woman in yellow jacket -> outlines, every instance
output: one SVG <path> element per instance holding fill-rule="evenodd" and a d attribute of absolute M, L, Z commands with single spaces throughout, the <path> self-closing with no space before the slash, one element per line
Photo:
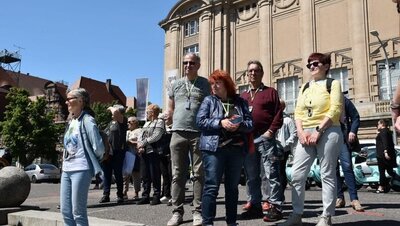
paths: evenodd
<path fill-rule="evenodd" d="M 312 164 L 317 156 L 320 160 L 322 189 L 323 212 L 320 216 L 317 226 L 332 225 L 331 218 L 335 212 L 336 190 L 336 169 L 338 156 L 340 152 L 340 148 L 343 142 L 343 137 L 340 126 L 340 118 L 343 102 L 342 93 L 339 81 L 333 80 L 327 77 L 330 66 L 330 56 L 320 53 L 313 53 L 309 56 L 307 66 L 310 70 L 311 76 L 311 80 L 303 85 L 300 90 L 295 111 L 295 119 L 299 141 L 295 151 L 292 169 L 293 180 L 292 181 L 292 194 L 293 212 L 286 222 L 280 225 L 302 225 L 301 219 L 304 209 L 305 187 L 306 180 Z"/>

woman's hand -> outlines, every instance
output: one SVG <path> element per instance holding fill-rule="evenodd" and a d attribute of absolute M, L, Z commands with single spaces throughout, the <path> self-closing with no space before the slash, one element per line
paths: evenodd
<path fill-rule="evenodd" d="M 231 120 L 226 118 L 222 120 L 221 121 L 221 126 L 227 130 L 227 131 L 232 132 L 236 131 L 239 128 L 240 124 L 240 123 L 235 124 L 230 121 Z"/>
<path fill-rule="evenodd" d="M 311 134 L 308 132 L 303 131 L 299 131 L 298 133 L 298 137 L 301 144 L 304 145 L 309 145 L 309 138 Z"/>
<path fill-rule="evenodd" d="M 314 131 L 311 135 L 310 137 L 309 135 L 308 141 L 310 146 L 316 146 L 321 135 L 321 132 Z"/>
<path fill-rule="evenodd" d="M 385 149 L 384 154 L 384 156 L 386 160 L 391 160 L 390 156 L 389 155 Z"/>

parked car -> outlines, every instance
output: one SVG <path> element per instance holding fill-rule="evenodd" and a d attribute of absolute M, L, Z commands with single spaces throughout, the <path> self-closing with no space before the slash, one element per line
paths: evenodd
<path fill-rule="evenodd" d="M 59 183 L 61 175 L 60 170 L 59 168 L 51 164 L 32 164 L 24 168 L 25 173 L 28 175 L 32 183 L 47 182 Z"/>

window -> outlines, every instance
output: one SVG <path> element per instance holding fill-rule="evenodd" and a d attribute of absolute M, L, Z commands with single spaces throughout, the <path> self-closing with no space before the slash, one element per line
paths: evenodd
<path fill-rule="evenodd" d="M 329 72 L 328 77 L 332 78 L 336 80 L 340 81 L 342 92 L 348 91 L 349 87 L 348 80 L 348 72 L 347 68 L 336 68 L 334 69 L 330 69 Z"/>
<path fill-rule="evenodd" d="M 199 31 L 199 25 L 198 20 L 194 20 L 190 21 L 186 23 L 185 24 L 185 37 L 191 36 L 197 34 Z"/>
<path fill-rule="evenodd" d="M 399 58 L 395 59 L 389 59 L 389 72 L 390 76 L 388 74 L 385 65 L 385 60 L 379 61 L 377 63 L 377 68 L 379 91 L 379 96 L 380 100 L 390 100 L 394 93 L 397 85 L 397 81 L 399 80 L 400 76 L 400 71 Z M 391 88 L 389 91 L 389 86 L 391 86 Z M 389 81 L 388 77 L 391 77 Z"/>
<path fill-rule="evenodd" d="M 246 91 L 250 89 L 250 85 L 248 84 L 244 85 L 242 85 L 238 86 L 238 90 L 239 94 L 241 94 Z"/>
<path fill-rule="evenodd" d="M 195 53 L 198 55 L 199 55 L 199 48 L 198 44 L 195 44 L 184 48 L 184 55 L 185 55 L 190 52 Z"/>
<path fill-rule="evenodd" d="M 285 78 L 277 80 L 278 86 L 278 91 L 280 98 L 284 100 L 286 104 L 286 108 L 285 112 L 290 114 L 294 112 L 297 96 L 299 91 L 298 84 L 298 78 L 299 77 L 295 76 L 293 77 Z"/>

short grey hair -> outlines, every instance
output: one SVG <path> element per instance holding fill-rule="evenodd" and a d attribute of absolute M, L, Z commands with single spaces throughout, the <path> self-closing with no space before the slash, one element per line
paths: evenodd
<path fill-rule="evenodd" d="M 258 65 L 259 69 L 260 67 L 261 72 L 264 72 L 263 67 L 260 61 L 256 60 L 250 60 L 247 64 L 247 69 L 251 64 L 255 64 Z"/>
<path fill-rule="evenodd" d="M 198 61 L 196 62 L 200 63 L 200 59 L 199 55 L 193 52 L 189 52 L 185 54 L 185 58 L 187 56 L 193 57 L 195 61 Z"/>
<path fill-rule="evenodd" d="M 78 88 L 77 89 L 69 90 L 71 91 L 67 92 L 68 95 L 68 93 L 77 98 L 81 98 L 82 99 L 84 104 L 83 108 L 85 109 L 90 108 L 90 96 L 86 89 L 82 88 Z"/>
<path fill-rule="evenodd" d="M 114 104 L 116 105 L 111 106 L 120 112 L 122 114 L 126 113 L 125 112 L 125 107 L 124 106 L 119 104 Z"/>

